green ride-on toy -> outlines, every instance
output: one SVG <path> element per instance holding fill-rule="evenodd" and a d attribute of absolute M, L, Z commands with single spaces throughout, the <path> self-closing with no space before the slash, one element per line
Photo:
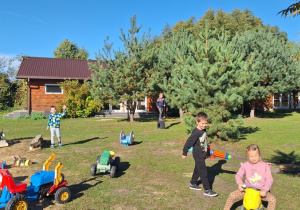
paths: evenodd
<path fill-rule="evenodd" d="M 114 178 L 116 173 L 118 170 L 120 161 L 120 157 L 115 157 L 114 159 L 115 153 L 112 151 L 105 150 L 102 154 L 98 156 L 96 160 L 96 164 L 92 164 L 91 167 L 90 172 L 92 176 L 95 176 L 98 170 L 101 172 L 99 173 L 109 173 L 111 178 Z"/>

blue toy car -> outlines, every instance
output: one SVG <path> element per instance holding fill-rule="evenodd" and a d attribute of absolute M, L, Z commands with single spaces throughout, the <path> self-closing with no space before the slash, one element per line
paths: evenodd
<path fill-rule="evenodd" d="M 134 139 L 134 135 L 133 131 L 131 131 L 129 136 L 126 136 L 124 131 L 121 131 L 120 136 L 120 143 L 125 146 L 128 146 L 133 144 Z"/>

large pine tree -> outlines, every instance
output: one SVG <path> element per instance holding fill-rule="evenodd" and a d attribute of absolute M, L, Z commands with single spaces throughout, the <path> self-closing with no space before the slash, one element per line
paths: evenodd
<path fill-rule="evenodd" d="M 239 119 L 232 119 L 231 111 L 236 110 L 243 101 L 241 96 L 237 94 L 239 91 L 235 84 L 237 79 L 235 62 L 239 59 L 240 55 L 234 52 L 228 37 L 225 33 L 221 34 L 216 40 L 215 33 L 209 30 L 209 26 L 207 24 L 197 36 L 201 38 L 196 40 L 194 35 L 183 32 L 176 34 L 169 46 L 169 52 L 160 58 L 164 60 L 173 54 L 173 61 L 172 70 L 169 78 L 165 79 L 162 87 L 166 95 L 170 105 L 180 108 L 184 111 L 185 120 L 189 126 L 190 131 L 195 125 L 195 117 L 198 112 L 202 111 L 207 112 L 210 118 L 211 124 L 208 128 L 208 134 L 212 137 L 227 140 L 237 138 L 239 133 L 238 127 L 242 121 Z"/>
<path fill-rule="evenodd" d="M 150 71 L 153 65 L 152 61 L 153 52 L 151 47 L 150 30 L 146 35 L 145 33 L 140 37 L 138 36 L 142 26 L 137 27 L 136 16 L 130 19 L 131 27 L 126 35 L 121 28 L 121 36 L 120 38 L 123 42 L 125 51 L 114 51 L 114 58 L 112 58 L 111 53 L 112 44 L 105 43 L 105 47 L 103 53 L 100 53 L 97 58 L 97 64 L 89 64 L 92 71 L 92 79 L 94 88 L 93 91 L 93 95 L 103 102 L 109 103 L 113 105 L 117 105 L 123 102 L 130 114 L 129 117 L 131 123 L 134 119 L 134 115 L 138 99 L 145 96 L 148 91 Z"/>
<path fill-rule="evenodd" d="M 257 31 L 248 31 L 234 37 L 233 42 L 234 49 L 242 56 L 242 60 L 238 63 L 239 67 L 236 73 L 239 77 L 238 82 L 243 90 L 241 93 L 243 95 L 244 101 L 248 102 L 251 107 L 250 117 L 255 117 L 255 107 L 259 101 L 267 98 L 270 94 L 279 93 L 288 93 L 294 89 L 298 79 L 295 79 L 295 76 L 299 75 L 299 68 L 296 64 L 295 60 L 292 56 L 293 48 L 289 47 L 287 43 L 271 31 L 265 29 L 261 29 Z"/>

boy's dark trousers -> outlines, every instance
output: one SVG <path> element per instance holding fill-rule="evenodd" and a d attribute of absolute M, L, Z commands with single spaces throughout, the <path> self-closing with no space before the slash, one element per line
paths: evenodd
<path fill-rule="evenodd" d="M 196 184 L 199 177 L 200 177 L 204 188 L 206 190 L 210 189 L 210 186 L 208 180 L 207 174 L 207 170 L 205 162 L 205 158 L 201 159 L 199 159 L 195 160 L 195 166 L 191 181 L 191 184 Z"/>

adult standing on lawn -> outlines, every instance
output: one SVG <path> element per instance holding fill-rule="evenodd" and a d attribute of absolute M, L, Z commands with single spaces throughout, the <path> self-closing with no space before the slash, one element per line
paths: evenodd
<path fill-rule="evenodd" d="M 164 109 L 166 105 L 166 104 L 165 100 L 163 96 L 164 96 L 162 92 L 159 94 L 159 98 L 157 100 L 156 105 L 159 111 L 159 121 L 162 121 L 162 118 L 161 118 L 164 111 Z"/>
<path fill-rule="evenodd" d="M 54 148 L 55 146 L 54 137 L 55 139 L 55 134 L 56 134 L 58 141 L 58 146 L 61 147 L 62 145 L 61 141 L 60 126 L 60 121 L 62 117 L 66 114 L 66 105 L 64 105 L 63 108 L 63 113 L 56 113 L 56 111 L 57 111 L 55 106 L 51 106 L 50 109 L 50 113 L 47 126 L 47 132 L 50 127 L 51 137 L 51 148 Z"/>

